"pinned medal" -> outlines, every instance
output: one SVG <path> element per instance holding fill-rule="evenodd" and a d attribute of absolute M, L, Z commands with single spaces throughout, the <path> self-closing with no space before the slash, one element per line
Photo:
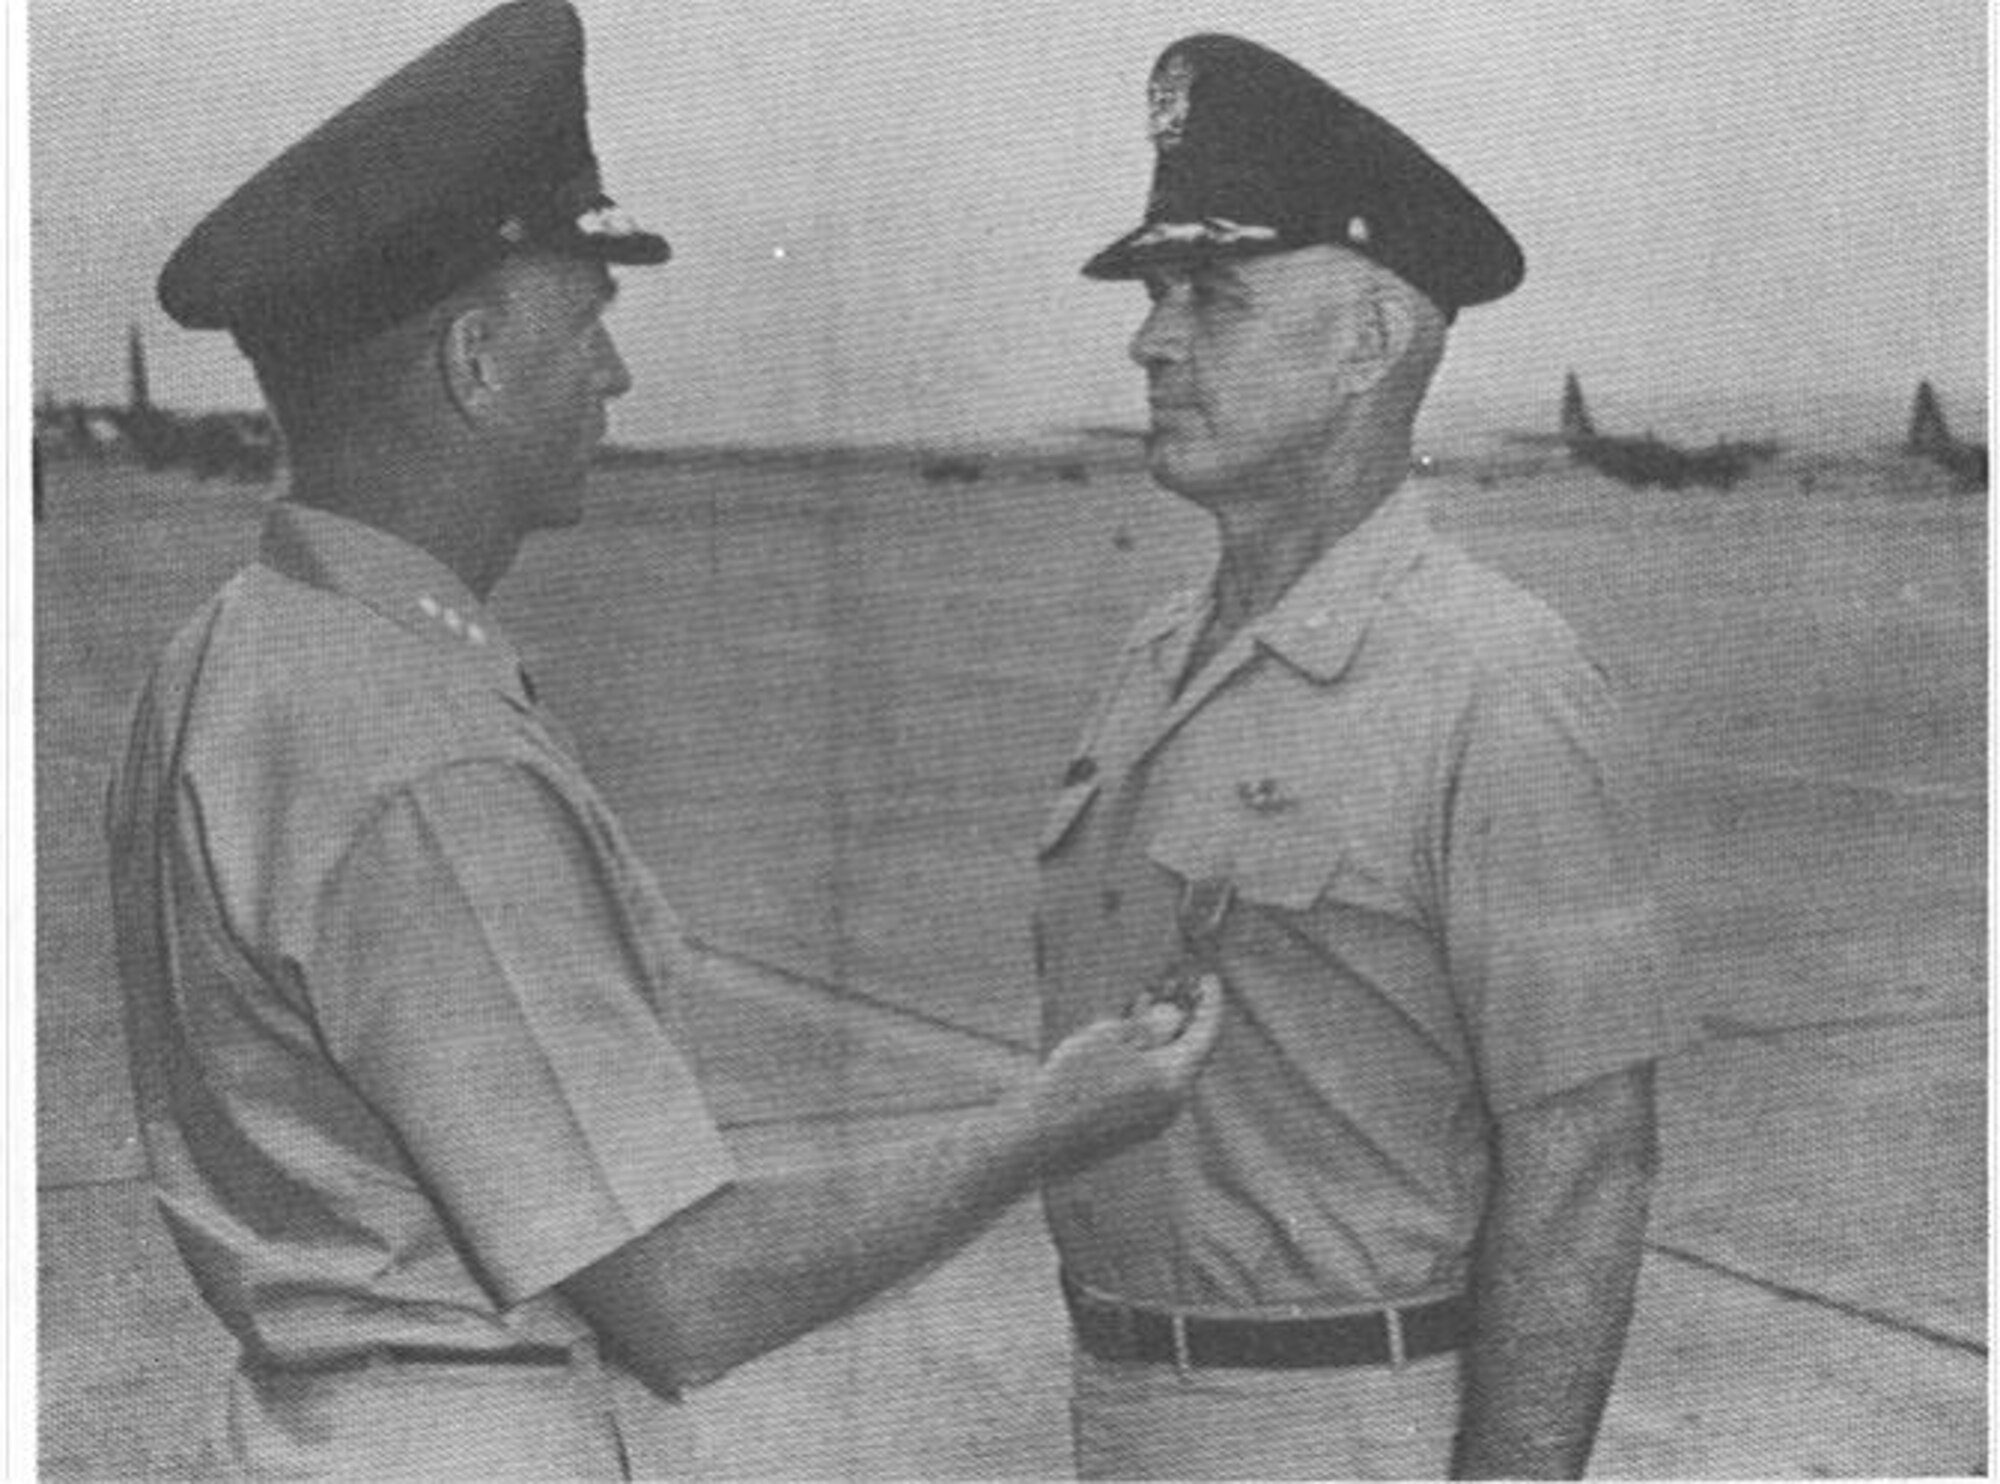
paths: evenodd
<path fill-rule="evenodd" d="M 1176 1036 L 1192 1015 L 1203 977 L 1221 978 L 1220 939 L 1236 894 L 1232 880 L 1216 875 L 1186 882 L 1176 914 L 1176 927 L 1180 942 L 1180 956 L 1145 993 L 1146 1003 L 1172 1005 L 1183 1018 Z"/>

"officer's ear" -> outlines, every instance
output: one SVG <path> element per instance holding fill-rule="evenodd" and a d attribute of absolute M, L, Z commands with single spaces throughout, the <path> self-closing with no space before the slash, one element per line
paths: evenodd
<path fill-rule="evenodd" d="M 484 422 L 491 414 L 504 384 L 499 348 L 502 312 L 498 305 L 480 298 L 457 303 L 442 315 L 437 342 L 438 371 L 448 398 L 461 415 L 474 422 Z"/>
<path fill-rule="evenodd" d="M 1356 292 L 1347 312 L 1339 317 L 1337 375 L 1344 392 L 1356 397 L 1376 387 L 1402 360 L 1418 334 L 1417 314 L 1401 292 L 1371 276 Z"/>

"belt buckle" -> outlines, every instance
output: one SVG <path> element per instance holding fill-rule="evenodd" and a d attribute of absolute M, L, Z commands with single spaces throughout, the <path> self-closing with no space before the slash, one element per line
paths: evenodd
<path fill-rule="evenodd" d="M 1178 1377 L 1184 1381 L 1188 1380 L 1193 1366 L 1189 1348 L 1187 1316 L 1179 1310 L 1170 1310 L 1167 1314 L 1173 1353 L 1173 1363 Z"/>
<path fill-rule="evenodd" d="M 1400 1309 L 1389 1307 L 1382 1310 L 1389 1351 L 1389 1362 L 1392 1369 L 1399 1372 L 1405 1370 L 1408 1364 L 1405 1340 Z"/>
<path fill-rule="evenodd" d="M 1121 1303 L 1107 1305 L 1113 1320 L 1117 1348 L 1128 1356 L 1137 1354 L 1140 1347 L 1140 1335 L 1137 1315 L 1131 1307 Z"/>

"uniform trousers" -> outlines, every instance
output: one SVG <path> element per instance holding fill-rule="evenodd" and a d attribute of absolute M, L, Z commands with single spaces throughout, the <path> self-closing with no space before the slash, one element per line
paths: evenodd
<path fill-rule="evenodd" d="M 693 1433 L 682 1408 L 656 1398 L 634 1379 L 601 1362 L 588 1342 L 577 1347 L 567 1367 L 410 1362 L 384 1357 L 334 1372 L 290 1371 L 243 1362 L 231 1376 L 211 1448 L 219 1476 L 236 1479 L 313 1478 L 463 1480 L 613 1480 L 691 1476 L 694 1465 Z"/>
<path fill-rule="evenodd" d="M 1401 1367 L 1373 1366 L 1290 1370 L 1257 1370 L 1100 1360 L 1073 1346 L 1072 1431 L 1078 1477 L 1085 1479 L 1442 1479 L 1448 1474 L 1459 1417 L 1461 1355 L 1449 1351 Z"/>

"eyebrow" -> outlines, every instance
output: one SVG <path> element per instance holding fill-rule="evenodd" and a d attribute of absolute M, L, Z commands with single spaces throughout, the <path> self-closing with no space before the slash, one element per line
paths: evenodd
<path fill-rule="evenodd" d="M 1162 294 L 1176 282 L 1194 283 L 1200 281 L 1240 296 L 1253 296 L 1255 291 L 1249 280 L 1243 276 L 1234 260 L 1221 259 L 1156 269 L 1142 275 L 1150 293 Z"/>
<path fill-rule="evenodd" d="M 1204 278 L 1213 286 L 1224 288 L 1237 293 L 1252 293 L 1252 284 L 1240 271 L 1234 260 L 1216 260 L 1200 265 L 1188 273 L 1189 279 Z"/>

